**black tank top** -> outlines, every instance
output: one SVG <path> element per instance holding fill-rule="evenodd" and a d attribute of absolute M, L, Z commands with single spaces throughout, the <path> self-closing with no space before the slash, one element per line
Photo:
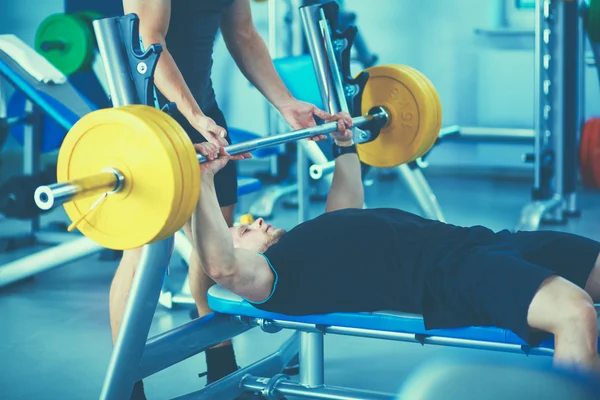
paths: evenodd
<path fill-rule="evenodd" d="M 302 223 L 287 233 L 264 253 L 277 275 L 277 282 L 271 297 L 265 302 L 254 306 L 265 310 L 293 315 L 303 315 L 336 312 L 353 312 L 387 310 L 391 309 L 417 313 L 422 312 L 422 301 L 425 276 L 430 267 L 444 261 L 444 257 L 457 249 L 455 243 L 470 233 L 468 229 L 427 219 L 396 209 L 346 209 L 324 214 L 312 220 Z"/>
<path fill-rule="evenodd" d="M 166 44 L 194 97 L 202 110 L 207 110 L 216 104 L 215 95 L 211 79 L 212 60 L 214 42 L 219 29 L 223 10 L 232 5 L 235 0 L 172 0 L 171 7 L 171 15 L 168 32 L 166 38 Z M 161 105 L 165 102 L 165 98 L 161 96 Z"/>

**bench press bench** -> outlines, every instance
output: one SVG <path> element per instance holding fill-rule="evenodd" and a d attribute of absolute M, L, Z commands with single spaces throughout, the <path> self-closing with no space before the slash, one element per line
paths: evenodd
<path fill-rule="evenodd" d="M 273 358 L 278 355 L 285 354 L 289 357 L 291 343 L 299 346 L 300 376 L 298 382 L 294 382 L 284 375 L 278 374 L 271 376 L 253 376 L 251 372 L 235 373 L 241 378 L 238 384 L 245 391 L 268 393 L 272 396 L 299 395 L 315 398 L 338 398 L 389 399 L 394 398 L 393 394 L 361 391 L 324 385 L 324 351 L 323 338 L 325 334 L 332 334 L 409 342 L 485 350 L 551 356 L 554 352 L 553 337 L 549 338 L 537 347 L 530 347 L 512 331 L 496 327 L 479 327 L 475 326 L 455 329 L 425 330 L 423 316 L 393 311 L 387 311 L 368 313 L 335 313 L 322 315 L 290 316 L 268 312 L 256 308 L 239 296 L 215 284 L 208 292 L 209 305 L 216 313 L 228 316 L 234 321 L 248 326 L 259 327 L 267 333 L 274 333 L 284 329 L 296 330 L 298 334 L 291 337 L 277 353 L 261 361 L 266 365 L 273 363 Z M 250 370 L 258 370 L 257 364 L 249 367 Z M 290 361 L 286 358 L 277 365 Z M 343 395 L 348 397 L 334 397 Z"/>

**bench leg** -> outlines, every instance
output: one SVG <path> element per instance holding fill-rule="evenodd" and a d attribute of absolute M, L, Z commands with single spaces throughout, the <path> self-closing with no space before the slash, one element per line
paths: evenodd
<path fill-rule="evenodd" d="M 300 379 L 300 383 L 309 387 L 316 387 L 324 384 L 324 337 L 323 333 L 317 332 L 300 332 L 300 349 L 299 353 Z"/>

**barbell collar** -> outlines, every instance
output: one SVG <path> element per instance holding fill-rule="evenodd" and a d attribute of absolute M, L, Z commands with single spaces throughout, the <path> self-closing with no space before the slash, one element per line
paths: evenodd
<path fill-rule="evenodd" d="M 224 148 L 230 156 L 234 156 L 268 147 L 279 145 L 302 139 L 310 138 L 321 135 L 330 134 L 337 130 L 337 121 L 324 124 L 280 134 L 265 137 L 227 146 Z M 364 127 L 370 124 L 383 122 L 385 124 L 389 117 L 387 112 L 382 108 L 378 108 L 376 112 L 370 113 L 367 115 L 352 118 L 353 127 Z M 198 154 L 198 161 L 201 163 L 208 161 L 205 156 Z M 354 140 L 358 143 L 362 143 L 360 140 Z"/>
<path fill-rule="evenodd" d="M 79 179 L 72 181 L 41 186 L 36 189 L 34 193 L 35 204 L 42 210 L 49 210 L 60 206 L 82 195 L 90 195 L 105 193 L 116 193 L 121 189 L 124 183 L 124 177 L 118 170 L 110 168 L 98 174 Z"/>

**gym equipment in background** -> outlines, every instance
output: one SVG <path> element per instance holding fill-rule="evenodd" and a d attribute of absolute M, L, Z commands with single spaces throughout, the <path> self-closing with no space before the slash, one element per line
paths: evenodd
<path fill-rule="evenodd" d="M 44 19 L 36 31 L 35 44 L 37 52 L 43 56 L 62 73 L 67 76 L 70 82 L 81 95 L 90 108 L 106 107 L 107 98 L 95 74 L 91 69 L 92 60 L 95 56 L 97 46 L 93 35 L 92 20 L 103 17 L 98 13 L 89 11 L 70 14 L 55 13 Z M 50 152 L 59 148 L 67 131 L 64 124 L 57 123 L 52 116 L 41 114 L 43 135 L 40 149 L 42 153 Z M 7 110 L 7 118 L 18 118 L 28 114 L 26 107 L 28 99 L 22 91 L 15 91 L 8 101 Z M 60 100 L 47 95 L 45 99 L 58 114 L 71 114 L 70 108 Z M 19 144 L 24 145 L 25 137 L 25 124 L 12 124 L 9 130 L 11 135 Z M 39 96 L 45 96 L 43 92 Z"/>
<path fill-rule="evenodd" d="M 581 179 L 584 186 L 590 188 L 600 188 L 600 118 L 596 117 L 592 117 L 587 120 L 583 126 L 580 138 L 579 147 L 579 167 Z M 591 0 L 588 7 L 583 6 L 582 14 L 590 45 L 593 55 L 587 64 L 597 69 L 599 81 L 600 79 L 600 1 L 596 0 Z"/>
<path fill-rule="evenodd" d="M 107 97 L 107 91 L 103 86 L 101 82 L 104 72 L 97 61 L 97 43 L 94 36 L 92 22 L 104 16 L 100 13 L 95 11 L 76 11 L 78 12 L 52 14 L 41 23 L 36 32 L 35 43 L 36 50 L 46 58 L 68 77 L 70 83 L 98 108 L 111 107 Z"/>
<path fill-rule="evenodd" d="M 53 151 L 59 148 L 67 132 L 67 130 L 58 124 L 52 117 L 45 115 L 41 115 L 41 128 L 43 133 L 40 151 L 44 153 Z M 27 115 L 26 107 L 29 100 L 19 91 L 15 91 L 8 102 L 7 111 L 7 118 L 19 118 Z M 14 124 L 10 129 L 11 136 L 21 145 L 25 146 L 26 124 Z M 48 101 L 54 109 L 61 114 L 70 112 L 69 109 L 58 100 L 49 96 Z"/>
<path fill-rule="evenodd" d="M 585 2 L 550 0 L 537 0 L 535 11 L 537 21 L 535 31 L 535 46 L 536 96 L 534 128 L 534 152 L 525 156 L 525 160 L 534 164 L 534 182 L 531 201 L 523 207 L 519 220 L 514 230 L 538 230 L 541 224 L 565 224 L 569 218 L 580 216 L 580 211 L 577 202 L 578 164 L 578 133 L 584 124 L 583 100 L 584 92 L 583 87 L 585 44 L 584 27 L 586 23 Z M 597 0 L 593 0 L 593 5 L 597 8 Z"/>
<path fill-rule="evenodd" d="M 48 166 L 45 170 L 33 175 L 19 175 L 13 176 L 5 181 L 0 183 L 0 214 L 3 214 L 6 218 L 23 219 L 29 219 L 34 218 L 46 212 L 35 205 L 34 192 L 41 185 L 47 185 L 56 181 L 55 177 L 56 173 L 55 166 Z"/>
<path fill-rule="evenodd" d="M 580 170 L 582 181 L 585 187 L 590 188 L 600 188 L 600 118 L 591 118 L 585 123 L 580 140 L 579 158 L 580 162 Z"/>
<path fill-rule="evenodd" d="M 78 72 L 90 70 L 97 46 L 93 32 L 92 21 L 103 16 L 99 13 L 89 11 L 68 14 L 62 13 L 53 14 L 44 19 L 37 29 L 35 37 L 35 49 L 65 75 L 69 76 Z"/>
<path fill-rule="evenodd" d="M 22 112 L 12 114 L 14 110 L 9 103 L 10 114 L 5 123 L 13 129 L 22 123 L 23 162 L 22 175 L 11 178 L 2 185 L 0 196 L 4 214 L 8 217 L 29 219 L 29 231 L 23 238 L 13 235 L 3 238 L 5 250 L 11 250 L 18 246 L 39 244 L 51 246 L 46 249 L 0 266 L 0 286 L 6 285 L 75 260 L 101 251 L 102 247 L 83 236 L 48 230 L 44 231 L 40 229 L 40 213 L 31 207 L 30 199 L 31 187 L 40 179 L 49 183 L 56 181 L 52 166 L 42 171 L 41 160 L 44 137 L 44 125 L 51 121 L 57 130 L 61 129 L 65 132 L 83 115 L 91 111 L 89 104 L 67 81 L 66 77 L 44 58 L 13 35 L 0 35 L 0 76 L 3 81 L 1 87 L 5 84 L 11 85 L 19 95 L 14 95 L 13 99 L 20 98 L 22 103 L 19 108 Z M 53 136 L 56 131 L 49 131 L 54 146 L 60 140 Z"/>
<path fill-rule="evenodd" d="M 600 1 L 596 0 L 589 0 L 589 4 L 584 11 L 585 25 L 589 38 L 592 43 L 600 43 Z"/>

